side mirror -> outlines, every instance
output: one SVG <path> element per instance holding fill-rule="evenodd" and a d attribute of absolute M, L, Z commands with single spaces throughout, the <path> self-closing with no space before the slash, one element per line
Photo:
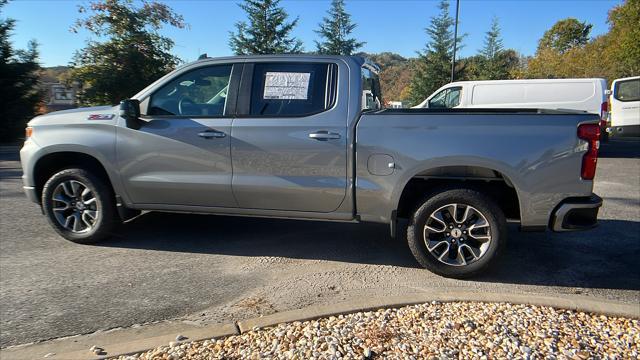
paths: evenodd
<path fill-rule="evenodd" d="M 120 116 L 126 120 L 127 127 L 136 130 L 140 128 L 140 104 L 139 100 L 135 99 L 127 99 L 120 102 Z"/>

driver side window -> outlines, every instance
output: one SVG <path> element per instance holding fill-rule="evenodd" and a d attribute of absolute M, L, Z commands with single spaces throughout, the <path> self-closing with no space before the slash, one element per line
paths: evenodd
<path fill-rule="evenodd" d="M 196 69 L 178 76 L 163 86 L 152 95 L 150 101 L 148 115 L 202 116 L 218 117 L 223 116 L 226 103 L 227 95 L 231 73 L 232 65 L 216 65 Z"/>
<path fill-rule="evenodd" d="M 429 102 L 429 108 L 454 108 L 460 104 L 460 96 L 462 88 L 460 87 L 455 87 L 453 88 L 448 88 L 443 90 L 434 96 Z"/>

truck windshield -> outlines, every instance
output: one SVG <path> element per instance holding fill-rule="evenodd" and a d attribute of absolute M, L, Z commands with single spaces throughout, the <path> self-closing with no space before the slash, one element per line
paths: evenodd
<path fill-rule="evenodd" d="M 380 84 L 377 69 L 371 65 L 366 63 L 361 67 L 362 83 L 363 88 L 362 91 L 362 111 L 373 110 L 379 110 L 382 106 L 382 95 L 380 89 Z"/>

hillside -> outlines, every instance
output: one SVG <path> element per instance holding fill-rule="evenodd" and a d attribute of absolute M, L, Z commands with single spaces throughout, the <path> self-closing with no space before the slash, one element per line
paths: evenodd
<path fill-rule="evenodd" d="M 382 94 L 385 101 L 400 101 L 408 99 L 409 87 L 413 73 L 412 71 L 414 59 L 408 59 L 394 53 L 388 52 L 382 52 L 384 53 L 374 54 L 363 53 L 357 54 L 368 58 L 380 66 L 381 69 L 380 78 Z"/>

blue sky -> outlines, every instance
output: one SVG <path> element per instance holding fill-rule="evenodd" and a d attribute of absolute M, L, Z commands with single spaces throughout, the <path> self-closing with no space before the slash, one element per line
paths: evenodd
<path fill-rule="evenodd" d="M 460 31 L 467 34 L 461 56 L 473 55 L 482 45 L 484 34 L 488 29 L 493 16 L 497 16 L 501 26 L 504 45 L 527 55 L 534 54 L 538 40 L 547 29 L 560 19 L 571 17 L 593 24 L 592 36 L 606 32 L 608 28 L 606 21 L 607 11 L 622 0 L 543 1 L 515 0 L 461 0 L 460 11 Z M 392 51 L 408 57 L 415 56 L 415 51 L 423 49 L 427 40 L 424 28 L 428 25 L 430 17 L 438 13 L 437 1 L 417 0 L 347 0 L 347 9 L 358 26 L 354 33 L 360 39 L 367 42 L 363 50 L 367 52 Z M 17 47 L 24 47 L 31 38 L 40 43 L 41 61 L 44 66 L 67 65 L 76 50 L 81 49 L 89 35 L 83 32 L 76 34 L 70 32 L 69 28 L 78 16 L 77 6 L 88 1 L 58 0 L 12 0 L 3 10 L 2 17 L 14 18 L 17 22 L 12 40 Z M 242 11 L 233 0 L 167 0 L 166 2 L 190 24 L 190 29 L 166 29 L 161 32 L 175 40 L 174 52 L 185 61 L 195 60 L 200 53 L 206 53 L 210 56 L 232 55 L 228 45 L 229 31 L 233 29 L 236 22 L 245 18 Z M 314 41 L 317 37 L 314 32 L 329 6 L 330 0 L 282 0 L 282 4 L 291 17 L 300 16 L 299 24 L 292 34 L 303 40 L 306 49 L 311 50 L 315 48 Z M 453 1 L 451 8 L 452 14 L 456 5 Z"/>

